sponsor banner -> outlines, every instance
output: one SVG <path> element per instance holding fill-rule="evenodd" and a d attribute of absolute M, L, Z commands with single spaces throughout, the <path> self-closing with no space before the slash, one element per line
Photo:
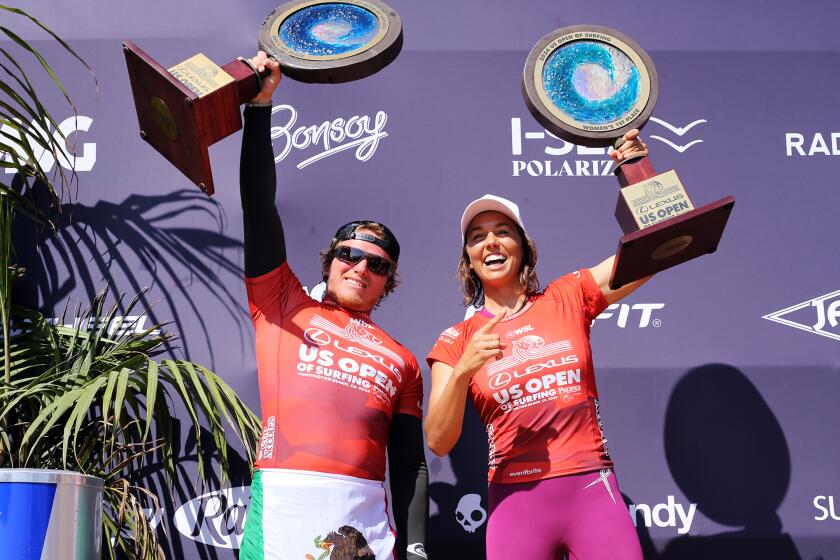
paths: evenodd
<path fill-rule="evenodd" d="M 840 341 L 840 290 L 838 290 L 785 308 L 763 316 L 763 318 L 787 326 L 835 340 Z"/>
<path fill-rule="evenodd" d="M 817 521 L 840 521 L 840 498 L 830 495 L 828 496 L 822 495 L 814 497 L 813 504 L 817 514 L 813 517 Z"/>
<path fill-rule="evenodd" d="M 662 528 L 674 528 L 679 536 L 689 533 L 697 508 L 698 504 L 690 503 L 686 505 L 676 502 L 675 496 L 668 495 L 665 503 L 651 504 L 630 504 L 628 508 L 634 523 L 637 527 L 642 525 L 648 528 L 655 526 Z"/>
<path fill-rule="evenodd" d="M 787 132 L 785 135 L 785 152 L 787 157 L 809 156 L 840 156 L 840 132 L 830 132 L 826 133 L 820 132 L 811 133 Z"/>
<path fill-rule="evenodd" d="M 613 168 L 613 161 L 608 155 L 610 148 L 592 148 L 573 144 L 561 139 L 529 120 L 523 126 L 523 119 L 515 117 L 510 119 L 511 131 L 512 177 L 587 177 L 610 176 Z M 524 146 L 528 153 L 536 153 L 539 159 L 524 159 Z"/>
<path fill-rule="evenodd" d="M 572 144 L 539 127 L 529 119 L 524 120 L 514 116 L 510 121 L 512 168 L 512 177 L 588 177 L 611 176 L 614 169 L 613 161 L 609 156 L 613 148 L 594 148 Z M 694 146 L 703 142 L 697 127 L 709 122 L 705 119 L 697 119 L 681 127 L 673 125 L 662 119 L 653 117 L 649 120 L 660 128 L 653 133 L 646 129 L 645 137 L 654 140 L 681 154 Z M 525 159 L 529 154 L 535 159 Z M 693 129 L 693 133 L 684 138 Z"/>
<path fill-rule="evenodd" d="M 593 356 L 603 418 L 633 521 L 659 539 L 722 535 L 775 517 L 804 558 L 835 558 L 840 543 L 839 449 L 830 435 L 838 386 L 836 345 L 840 337 L 840 289 L 836 250 L 837 170 L 833 156 L 840 155 L 836 94 L 840 87 L 834 45 L 814 46 L 819 34 L 794 38 L 782 48 L 811 50 L 758 56 L 754 33 L 727 35 L 726 50 L 688 53 L 679 45 L 648 35 L 664 89 L 656 113 L 642 131 L 657 169 L 675 168 L 700 203 L 731 192 L 740 200 L 718 252 L 658 275 L 637 293 L 606 308 L 593 322 Z M 571 145 L 549 134 L 527 114 L 519 90 L 524 46 L 539 37 L 511 36 L 517 49 L 423 51 L 413 45 L 385 70 L 360 82 L 319 86 L 284 80 L 275 100 L 270 130 L 277 171 L 277 204 L 284 223 L 288 257 L 300 279 L 310 287 L 321 279 L 318 255 L 339 225 L 354 219 L 380 219 L 392 228 L 403 246 L 398 290 L 375 311 L 374 319 L 422 360 L 438 333 L 463 315 L 454 270 L 460 249 L 454 232 L 464 204 L 489 191 L 517 201 L 540 254 L 539 275 L 544 281 L 577 267 L 594 265 L 614 249 L 619 234 L 612 213 L 618 191 L 608 150 Z M 36 150 L 37 161 L 49 172 L 76 170 L 79 208 L 70 223 L 73 231 L 97 233 L 52 249 L 52 261 L 15 233 L 16 252 L 31 257 L 17 296 L 38 292 L 26 283 L 45 277 L 53 289 L 52 322 L 88 328 L 69 319 L 55 320 L 65 300 L 86 301 L 104 285 L 132 294 L 147 285 L 150 313 L 124 316 L 108 325 L 109 332 L 141 332 L 156 322 L 172 321 L 181 338 L 177 353 L 214 369 L 259 411 L 250 320 L 242 277 L 242 222 L 238 187 L 239 135 L 211 147 L 214 176 L 222 187 L 209 201 L 139 137 L 119 39 L 88 39 L 76 33 L 71 43 L 95 68 L 102 92 L 97 98 L 79 84 L 88 79 L 84 68 L 68 80 L 79 114 L 53 102 L 56 121 L 47 132 L 63 147 L 57 157 Z M 488 507 L 476 490 L 495 461 L 497 434 L 482 428 L 469 405 L 463 433 L 454 452 L 444 459 L 429 456 L 433 521 L 429 545 L 441 559 L 470 556 L 469 546 L 482 541 Z M 403 367 L 363 332 L 337 332 L 326 324 L 305 324 L 309 342 L 291 366 L 323 383 L 347 383 L 349 392 L 375 389 L 389 399 Z M 762 427 L 776 426 L 784 438 L 771 462 L 753 463 L 755 452 L 769 448 L 765 437 L 745 437 L 728 447 L 706 440 L 709 456 L 736 461 L 728 475 L 713 479 L 715 487 L 751 507 L 745 519 L 715 521 L 708 500 L 681 489 L 663 446 L 668 437 L 693 442 L 704 434 L 725 435 L 764 410 Z M 206 547 L 237 548 L 249 500 L 246 486 L 206 493 L 180 505 L 161 521 L 185 560 L 207 556 Z M 512 408 L 577 388 L 579 348 L 562 349 L 549 364 L 527 326 L 499 333 L 534 361 L 494 371 L 491 383 L 499 398 Z M 159 27 L 159 14 L 150 11 L 129 19 L 108 12 L 94 22 L 108 33 L 118 24 L 121 37 L 144 37 L 143 48 L 169 65 L 213 44 L 218 60 L 241 53 L 243 43 L 223 28 L 166 38 L 146 32 Z M 702 414 L 679 415 L 691 401 L 682 400 L 669 409 L 678 382 L 694 367 L 722 362 L 741 368 L 767 402 L 745 410 L 742 400 L 726 401 L 734 387 L 719 379 L 696 399 L 708 404 Z M 251 7 L 234 21 L 215 18 L 249 36 L 267 8 Z M 89 30 L 92 20 L 84 11 L 55 23 L 43 12 L 44 23 Z M 712 477 L 706 464 L 687 464 L 678 472 L 691 481 Z M 267 417 L 260 450 L 271 454 L 279 431 Z M 464 46 L 487 35 L 482 26 L 466 26 L 459 39 Z M 422 19 L 432 12 L 397 0 L 395 7 Z M 628 28 L 655 31 L 639 12 L 627 21 Z M 785 461 L 795 466 L 776 486 L 767 482 Z M 746 21 L 751 9 L 732 5 L 732 21 Z M 185 13 L 207 13 L 206 7 L 190 0 L 180 7 Z M 794 26 L 799 15 L 774 13 L 777 21 Z M 461 515 L 477 525 L 471 533 L 454 514 L 462 501 Z M 806 548 L 812 535 L 826 538 L 830 546 Z M 840 7 L 826 7 L 823 20 L 836 21 Z M 682 35 L 706 32 L 699 18 Z M 764 494 L 785 497 L 760 509 Z M 503 22 L 506 11 L 491 6 L 488 13 Z M 762 494 L 746 493 L 756 479 Z M 585 14 L 572 5 L 569 20 Z M 61 63 L 61 80 L 74 69 Z M 464 335 L 453 329 L 445 334 L 451 340 Z M 233 480 L 248 480 L 244 466 Z M 321 298 L 323 285 L 310 291 Z"/>
<path fill-rule="evenodd" d="M 658 141 L 679 153 L 683 153 L 694 146 L 703 143 L 701 132 L 704 127 L 700 127 L 708 122 L 706 119 L 700 118 L 692 121 L 682 126 L 677 126 L 657 117 L 651 117 L 649 122 L 660 126 L 665 131 L 656 130 L 652 130 L 652 127 L 646 129 L 645 133 L 650 139 Z"/>
<path fill-rule="evenodd" d="M 27 159 L 23 150 L 18 144 L 26 142 L 32 147 L 34 155 L 41 167 L 47 174 L 56 170 L 56 164 L 67 171 L 83 172 L 92 171 L 97 159 L 97 146 L 95 142 L 88 141 L 91 137 L 87 134 L 93 126 L 93 118 L 84 115 L 68 116 L 57 124 L 57 128 L 50 125 L 48 130 L 44 131 L 37 121 L 32 121 L 30 127 L 43 136 L 51 135 L 58 146 L 57 158 L 46 148 L 38 144 L 30 134 L 25 134 L 23 139 L 16 128 L 6 124 L 0 125 L 0 137 L 4 138 L 2 143 L 13 148 L 18 158 Z M 0 151 L 0 162 L 13 162 L 13 154 Z M 4 173 L 9 174 L 16 173 L 13 168 L 7 167 Z M 17 120 L 16 124 L 21 127 L 22 121 Z"/>
<path fill-rule="evenodd" d="M 613 324 L 621 329 L 630 328 L 637 328 L 642 329 L 650 327 L 657 328 L 662 327 L 662 320 L 660 311 L 665 308 L 666 303 L 616 303 L 608 306 L 601 314 L 596 317 L 595 321 L 602 321 L 606 324 Z"/>
<path fill-rule="evenodd" d="M 290 104 L 280 104 L 272 108 L 272 125 L 271 134 L 276 162 L 280 163 L 288 158 L 294 158 L 296 169 L 302 169 L 329 157 L 350 150 L 359 162 L 369 161 L 374 155 L 381 141 L 388 136 L 388 132 L 384 131 L 388 118 L 387 112 L 380 110 L 371 115 L 355 115 L 336 118 L 313 124 L 300 123 L 298 110 Z"/>
<path fill-rule="evenodd" d="M 197 497 L 181 505 L 174 513 L 173 522 L 179 533 L 192 540 L 219 548 L 238 549 L 243 534 L 247 510 L 251 500 L 250 486 L 241 486 L 207 493 Z"/>

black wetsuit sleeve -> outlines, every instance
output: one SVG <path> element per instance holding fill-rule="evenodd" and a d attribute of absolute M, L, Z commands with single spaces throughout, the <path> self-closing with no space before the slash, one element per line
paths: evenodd
<path fill-rule="evenodd" d="M 251 278 L 259 276 L 277 268 L 286 261 L 286 252 L 283 228 L 275 203 L 276 185 L 276 171 L 270 136 L 270 125 L 271 107 L 246 107 L 244 113 L 244 123 L 240 162 L 240 193 L 243 212 L 245 275 Z"/>
<path fill-rule="evenodd" d="M 389 472 L 392 508 L 397 536 L 395 551 L 397 560 L 423 560 L 426 554 L 420 555 L 407 551 L 410 546 L 412 550 L 424 551 L 426 543 L 426 527 L 428 516 L 428 472 L 426 462 L 421 419 L 410 414 L 396 413 L 392 419 L 389 436 L 388 450 Z"/>

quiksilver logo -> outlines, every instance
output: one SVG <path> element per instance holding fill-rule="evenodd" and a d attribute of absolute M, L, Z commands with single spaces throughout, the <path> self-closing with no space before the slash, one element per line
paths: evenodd
<path fill-rule="evenodd" d="M 840 290 L 839 290 L 791 306 L 763 316 L 762 318 L 801 330 L 836 340 L 840 340 Z"/>

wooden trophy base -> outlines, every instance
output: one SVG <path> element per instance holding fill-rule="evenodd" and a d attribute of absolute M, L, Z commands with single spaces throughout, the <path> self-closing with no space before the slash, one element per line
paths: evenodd
<path fill-rule="evenodd" d="M 610 281 L 610 289 L 618 289 L 624 285 L 716 250 L 735 202 L 734 197 L 728 196 L 721 199 L 646 229 L 636 231 L 623 236 L 620 240 Z"/>
<path fill-rule="evenodd" d="M 629 283 L 716 250 L 735 202 L 734 197 L 728 196 L 707 205 L 695 208 L 676 174 L 673 170 L 660 174 L 656 174 L 647 156 L 623 162 L 615 170 L 621 189 L 616 210 L 616 218 L 625 234 L 620 240 L 609 285 L 611 289 L 617 289 Z"/>
<path fill-rule="evenodd" d="M 180 170 L 204 192 L 211 196 L 215 191 L 208 151 L 210 145 L 242 128 L 239 106 L 257 95 L 259 88 L 259 78 L 248 64 L 236 59 L 221 68 L 202 55 L 198 55 L 168 70 L 164 68 L 131 41 L 124 41 L 123 46 L 142 138 Z"/>

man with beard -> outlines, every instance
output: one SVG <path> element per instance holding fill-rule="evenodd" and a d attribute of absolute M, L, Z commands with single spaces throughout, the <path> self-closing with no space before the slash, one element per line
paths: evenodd
<path fill-rule="evenodd" d="M 424 558 L 428 479 L 422 433 L 422 381 L 415 357 L 372 321 L 369 313 L 397 286 L 396 271 L 400 248 L 394 235 L 386 226 L 371 220 L 354 221 L 340 227 L 321 256 L 326 292 L 322 303 L 308 297 L 286 261 L 284 231 L 275 205 L 276 175 L 270 136 L 271 97 L 280 80 L 279 66 L 262 52 L 249 61 L 258 73 L 267 68 L 271 74 L 263 80 L 259 95 L 246 106 L 240 172 L 241 195 L 244 218 L 245 274 L 250 309 L 256 332 L 256 351 L 264 429 L 257 457 L 250 505 L 240 553 L 241 560 L 319 557 L 323 537 L 340 528 L 358 535 L 378 559 Z M 389 523 L 384 488 L 386 453 L 388 457 L 391 499 L 397 539 Z"/>

